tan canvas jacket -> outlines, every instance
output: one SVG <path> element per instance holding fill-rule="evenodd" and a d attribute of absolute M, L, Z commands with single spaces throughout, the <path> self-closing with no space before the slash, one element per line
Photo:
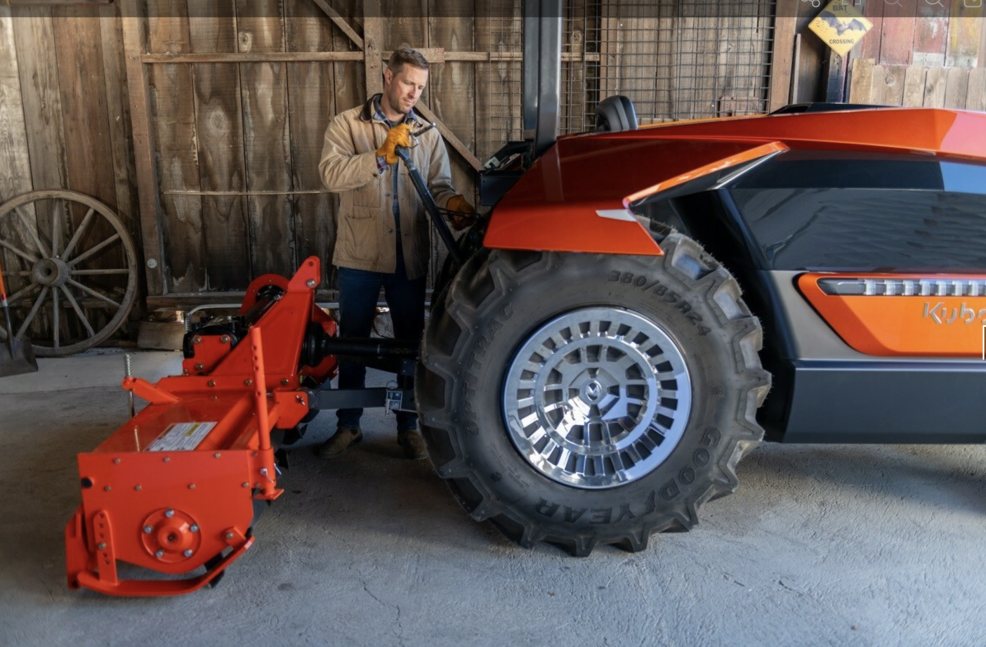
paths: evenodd
<path fill-rule="evenodd" d="M 373 98 L 364 105 L 336 115 L 326 130 L 319 169 L 325 188 L 341 197 L 336 219 L 337 232 L 333 264 L 339 267 L 390 273 L 396 271 L 396 232 L 392 208 L 393 166 L 380 173 L 377 164 L 376 150 L 384 143 L 388 129 L 386 124 L 373 118 Z M 398 188 L 403 256 L 409 280 L 426 275 L 430 251 L 428 221 L 422 204 L 404 166 L 401 162 L 396 168 L 399 175 Z M 412 150 L 411 158 L 425 180 L 438 205 L 443 208 L 454 195 L 447 152 L 440 133 L 434 128 L 418 138 L 418 146 Z M 416 130 L 426 124 L 417 119 Z"/>

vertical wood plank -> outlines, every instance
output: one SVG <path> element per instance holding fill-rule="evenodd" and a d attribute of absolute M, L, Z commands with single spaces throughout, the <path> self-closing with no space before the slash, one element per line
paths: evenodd
<path fill-rule="evenodd" d="M 17 63 L 26 132 L 31 134 L 27 140 L 32 184 L 34 188 L 65 188 L 67 184 L 64 156 L 64 141 L 60 89 L 58 83 L 57 61 L 50 7 L 25 7 L 12 13 L 13 36 L 18 54 Z M 60 231 L 68 231 L 68 216 L 61 202 L 42 201 L 34 206 L 38 232 L 43 240 L 50 241 L 55 218 L 62 224 Z M 17 265 L 11 265 L 10 270 L 21 269 L 20 258 L 10 258 Z M 9 287 L 19 289 L 16 279 Z"/>
<path fill-rule="evenodd" d="M 944 65 L 948 31 L 949 15 L 952 0 L 936 0 L 936 4 L 932 5 L 922 2 L 918 5 L 918 13 L 915 28 L 913 54 L 912 61 L 914 65 L 928 67 Z"/>
<path fill-rule="evenodd" d="M 138 6 L 137 0 L 121 0 L 121 18 L 131 121 L 135 176 L 139 205 L 139 216 L 148 296 L 163 295 L 166 288 L 162 224 L 163 212 L 160 201 L 158 177 L 154 166 L 153 153 L 155 144 L 151 122 L 150 105 L 150 93 L 146 67 L 141 63 L 141 55 L 147 51 L 146 12 Z"/>
<path fill-rule="evenodd" d="M 133 179 L 135 174 L 132 149 L 129 107 L 121 23 L 118 6 L 99 7 L 99 18 L 105 79 L 110 139 L 112 151 L 117 211 L 131 232 L 136 234 L 138 229 L 136 185 Z"/>
<path fill-rule="evenodd" d="M 940 108 L 944 106 L 945 94 L 947 79 L 947 72 L 946 68 L 929 68 L 926 73 L 923 107 L 931 107 Z"/>
<path fill-rule="evenodd" d="M 292 184 L 299 190 L 323 190 L 318 167 L 327 120 L 337 111 L 334 90 L 334 70 L 332 64 L 318 63 L 299 63 L 288 66 L 288 102 L 290 113 L 290 141 Z M 298 258 L 303 259 L 314 254 L 323 260 L 323 276 L 331 267 L 329 261 L 335 238 L 334 219 L 331 196 L 327 194 L 296 196 L 293 201 L 296 222 L 295 243 Z M 302 1 L 286 4 L 286 18 L 288 30 L 287 47 L 288 51 L 330 51 L 333 47 L 333 31 L 339 31 L 314 3 Z"/>
<path fill-rule="evenodd" d="M 772 55 L 770 65 L 770 86 L 768 100 L 768 111 L 776 110 L 790 103 L 794 54 L 794 38 L 797 26 L 796 15 L 798 8 L 798 0 L 778 0 L 776 7 L 776 16 L 774 24 Z"/>
<path fill-rule="evenodd" d="M 864 6 L 860 9 L 864 15 L 873 25 L 872 29 L 863 37 L 858 54 L 859 58 L 871 60 L 875 63 L 880 63 L 880 54 L 883 29 L 883 19 L 886 3 L 882 0 L 864 0 Z"/>
<path fill-rule="evenodd" d="M 917 12 L 917 0 L 898 0 L 899 3 L 888 5 L 884 8 L 883 30 L 879 62 L 886 65 L 911 65 L 915 33 L 915 24 Z"/>
<path fill-rule="evenodd" d="M 850 92 L 848 101 L 851 103 L 868 104 L 873 104 L 873 92 L 874 64 L 873 60 L 869 59 L 858 58 L 853 63 L 850 85 Z"/>
<path fill-rule="evenodd" d="M 902 65 L 877 66 L 874 70 L 874 87 L 876 94 L 876 103 L 881 105 L 896 106 L 902 105 L 903 101 L 905 81 L 906 66 Z"/>
<path fill-rule="evenodd" d="M 32 189 L 28 139 L 22 106 L 23 99 L 20 87 L 18 50 L 15 41 L 10 7 L 0 5 L 0 167 L 3 171 L 0 175 L 0 203 Z M 35 252 L 20 224 L 15 224 L 11 216 L 0 221 L 0 237 L 28 253 Z M 21 258 L 0 247 L 0 260 L 8 272 L 29 269 Z M 19 289 L 21 285 L 8 279 L 10 290 Z M 30 222 L 35 218 L 33 212 L 24 211 Z"/>
<path fill-rule="evenodd" d="M 173 195 L 167 191 L 199 191 L 201 187 L 197 158 L 197 135 L 195 129 L 194 82 L 192 66 L 182 64 L 150 65 L 148 75 L 152 111 L 151 119 L 157 145 L 156 158 L 162 195 L 163 221 L 162 226 L 168 292 L 198 293 L 206 288 L 205 251 L 202 222 L 202 199 L 196 195 Z M 189 23 L 186 2 L 182 0 L 148 0 L 149 51 L 153 53 L 184 53 L 190 51 Z"/>
<path fill-rule="evenodd" d="M 15 58 L 20 74 L 20 85 L 26 129 L 32 133 L 28 141 L 33 186 L 39 188 L 63 188 L 67 186 L 64 158 L 64 142 L 61 104 L 51 11 L 49 7 L 26 7 L 16 11 L 16 19 L 11 21 L 17 50 L 29 54 Z"/>
<path fill-rule="evenodd" d="M 365 97 L 369 97 L 381 91 L 382 85 L 382 51 L 385 39 L 385 25 L 382 17 L 380 0 L 364 0 L 363 5 L 364 38 L 365 90 Z"/>
<path fill-rule="evenodd" d="M 241 79 L 246 187 L 248 191 L 287 191 L 291 190 L 290 155 L 288 139 L 287 79 L 285 64 L 263 63 L 241 63 Z M 268 273 L 292 274 L 298 265 L 294 247 L 294 216 L 290 196 L 252 196 L 248 199 L 251 236 L 252 276 Z M 239 52 L 284 52 L 283 25 L 278 0 L 236 0 Z"/>
<path fill-rule="evenodd" d="M 236 64 L 198 64 L 194 66 L 195 126 L 200 187 L 204 191 L 244 191 L 243 133 L 238 70 Z M 241 290 L 247 287 L 250 276 L 250 250 L 245 198 L 234 196 L 202 196 L 202 232 L 206 278 L 205 288 L 222 291 Z M 212 13 L 189 20 L 190 48 L 192 52 L 234 52 L 237 40 L 232 0 L 215 0 Z"/>
<path fill-rule="evenodd" d="M 72 6 L 53 11 L 53 27 L 62 105 L 68 187 L 100 200 L 116 211 L 116 184 L 99 16 L 97 7 Z M 86 234 L 79 243 L 79 249 L 83 250 L 113 235 L 112 225 L 100 218 L 87 228 Z M 116 247 L 87 262 L 89 269 L 120 267 L 124 260 L 123 247 Z M 83 204 L 71 204 L 69 219 L 73 229 L 80 224 L 87 211 Z M 100 319 L 106 312 L 96 311 Z"/>
<path fill-rule="evenodd" d="M 947 71 L 944 107 L 954 109 L 965 109 L 967 100 L 969 81 L 969 68 L 949 68 Z"/>
<path fill-rule="evenodd" d="M 903 105 L 907 107 L 920 107 L 923 105 L 927 71 L 924 67 L 911 66 L 906 69 L 904 87 Z"/>
<path fill-rule="evenodd" d="M 966 99 L 966 109 L 980 111 L 986 110 L 986 68 L 978 67 L 971 70 L 970 71 L 967 100 Z"/>
<path fill-rule="evenodd" d="M 113 172 L 105 81 L 99 22 L 94 9 L 82 7 L 60 8 L 54 17 L 53 24 L 65 137 L 67 172 L 70 188 L 90 195 L 110 205 L 116 204 L 116 184 Z"/>
<path fill-rule="evenodd" d="M 946 67 L 956 67 L 969 68 L 977 65 L 982 32 L 983 12 L 982 7 L 968 8 L 963 0 L 955 0 L 951 10 L 951 14 L 946 52 Z"/>

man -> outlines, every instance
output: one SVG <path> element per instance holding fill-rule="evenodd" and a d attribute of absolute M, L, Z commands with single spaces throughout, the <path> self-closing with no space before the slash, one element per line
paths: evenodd
<path fill-rule="evenodd" d="M 345 337 L 369 337 L 381 286 L 391 313 L 396 338 L 420 340 L 423 332 L 426 273 L 430 251 L 428 223 L 422 203 L 395 152 L 397 146 L 409 148 L 412 144 L 410 134 L 425 125 L 413 109 L 428 82 L 428 61 L 418 52 L 404 45 L 392 54 L 384 73 L 384 93 L 375 95 L 364 105 L 336 115 L 326 130 L 319 169 L 326 189 L 340 194 L 334 263 L 339 269 L 340 313 L 340 336 Z M 458 230 L 471 223 L 474 208 L 452 188 L 448 156 L 440 134 L 434 128 L 420 137 L 411 155 L 439 206 L 466 215 L 452 218 L 452 226 Z M 336 434 L 315 449 L 321 458 L 337 457 L 363 438 L 360 426 L 361 408 L 339 409 Z M 427 456 L 415 413 L 397 412 L 398 442 L 408 458 L 422 459 Z M 340 389 L 364 388 L 365 367 L 341 360 L 339 384 Z M 413 383 L 405 378 L 400 387 L 409 389 Z"/>

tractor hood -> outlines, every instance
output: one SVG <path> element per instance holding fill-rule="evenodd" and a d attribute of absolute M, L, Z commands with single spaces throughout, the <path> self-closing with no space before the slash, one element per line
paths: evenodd
<path fill-rule="evenodd" d="M 952 158 L 986 160 L 986 114 L 936 109 L 896 109 L 876 108 L 868 110 L 790 114 L 652 126 L 628 132 L 581 135 L 562 138 L 531 167 L 495 208 L 483 245 L 493 248 L 652 255 L 662 253 L 650 234 L 629 208 L 642 200 L 661 199 L 670 190 L 681 196 L 683 187 L 698 191 L 725 180 L 736 167 L 791 149 L 816 149 L 877 152 L 903 152 Z"/>

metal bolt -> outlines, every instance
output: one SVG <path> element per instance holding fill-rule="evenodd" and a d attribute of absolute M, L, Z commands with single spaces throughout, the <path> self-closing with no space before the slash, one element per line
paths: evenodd
<path fill-rule="evenodd" d="M 194 366 L 195 370 L 200 371 L 204 370 L 204 363 L 196 363 Z"/>
<path fill-rule="evenodd" d="M 192 556 L 193 555 L 193 551 L 190 549 L 186 549 L 183 553 L 183 555 L 187 558 Z"/>
<path fill-rule="evenodd" d="M 281 385 L 283 386 L 287 386 L 290 382 L 288 378 L 282 378 L 281 381 Z"/>
<path fill-rule="evenodd" d="M 212 380 L 211 380 L 207 382 L 207 386 L 210 387 L 214 387 L 216 386 L 216 382 Z"/>
<path fill-rule="evenodd" d="M 153 530 L 152 526 L 148 525 L 143 528 L 144 533 L 149 534 L 153 532 Z"/>
<path fill-rule="evenodd" d="M 194 336 L 192 340 L 193 342 L 193 344 L 199 344 L 202 342 L 202 338 L 199 336 Z"/>
<path fill-rule="evenodd" d="M 173 517 L 175 513 L 173 509 L 169 509 L 165 511 L 165 515 L 168 519 L 169 518 Z"/>
<path fill-rule="evenodd" d="M 140 484 L 136 484 L 134 488 L 135 491 L 140 491 L 142 490 L 142 486 Z"/>
<path fill-rule="evenodd" d="M 230 343 L 231 339 L 228 335 L 222 335 L 220 338 L 220 342 L 223 344 L 227 344 Z"/>
<path fill-rule="evenodd" d="M 97 546 L 98 550 L 105 550 L 107 545 L 105 542 L 100 542 Z"/>
<path fill-rule="evenodd" d="M 167 463 L 171 461 L 170 457 L 166 456 L 163 458 L 163 462 Z"/>
<path fill-rule="evenodd" d="M 221 453 L 217 452 L 214 454 L 214 458 L 219 459 L 221 457 Z"/>
<path fill-rule="evenodd" d="M 306 283 L 307 287 L 312 288 L 316 287 L 317 283 L 314 279 L 309 279 Z"/>
<path fill-rule="evenodd" d="M 253 381 L 251 379 L 247 379 L 245 380 L 244 381 L 244 385 L 249 387 L 253 385 Z"/>
<path fill-rule="evenodd" d="M 159 550 L 155 552 L 155 557 L 157 557 L 159 559 L 163 558 L 164 555 L 164 551 L 163 550 Z"/>
<path fill-rule="evenodd" d="M 232 540 L 234 537 L 234 533 L 230 532 L 228 532 L 225 534 L 225 538 L 228 540 Z"/>
<path fill-rule="evenodd" d="M 195 533 L 199 531 L 199 527 L 197 524 L 193 524 L 189 528 L 191 532 Z"/>
<path fill-rule="evenodd" d="M 195 489 L 195 485 L 196 484 L 193 483 L 189 484 L 188 489 Z"/>
<path fill-rule="evenodd" d="M 119 458 L 114 458 L 113 461 L 114 464 L 119 464 L 121 463 L 121 459 Z"/>
<path fill-rule="evenodd" d="M 249 488 L 249 483 L 245 482 L 243 482 L 242 485 L 243 488 Z"/>
<path fill-rule="evenodd" d="M 104 487 L 104 491 L 108 491 L 107 492 L 111 491 L 111 486 L 108 485 Z"/>

